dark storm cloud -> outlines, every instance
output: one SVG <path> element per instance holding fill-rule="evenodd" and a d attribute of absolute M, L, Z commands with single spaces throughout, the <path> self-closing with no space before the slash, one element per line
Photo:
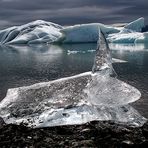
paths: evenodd
<path fill-rule="evenodd" d="M 0 0 L 0 27 L 3 28 L 10 26 L 23 24 L 34 20 L 41 19 L 48 21 L 53 21 L 53 22 L 65 25 L 81 23 L 100 22 L 108 24 L 113 23 L 124 22 L 136 19 L 137 18 L 142 16 L 147 17 L 148 5 L 148 1 L 144 0 L 89 0 Z"/>

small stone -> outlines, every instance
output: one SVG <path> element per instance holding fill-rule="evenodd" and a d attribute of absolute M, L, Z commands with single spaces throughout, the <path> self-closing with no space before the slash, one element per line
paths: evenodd
<path fill-rule="evenodd" d="M 27 136 L 28 140 L 29 139 L 33 138 L 31 136 Z"/>
<path fill-rule="evenodd" d="M 121 145 L 124 147 L 128 147 L 127 146 L 129 147 L 134 145 L 134 143 L 133 142 L 129 140 L 124 140 L 126 141 L 122 141 Z"/>
<path fill-rule="evenodd" d="M 82 132 L 86 133 L 84 132 L 89 132 L 91 130 L 88 128 L 84 129 L 80 132 L 84 133 Z"/>

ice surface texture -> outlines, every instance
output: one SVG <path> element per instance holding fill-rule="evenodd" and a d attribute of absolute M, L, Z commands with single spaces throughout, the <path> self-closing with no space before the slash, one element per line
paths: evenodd
<path fill-rule="evenodd" d="M 143 27 L 145 26 L 144 23 L 144 18 L 142 18 L 144 17 L 140 18 L 128 24 L 124 27 L 125 29 L 132 30 L 137 32 L 141 32 Z"/>
<path fill-rule="evenodd" d="M 116 43 L 148 43 L 148 33 L 146 32 L 143 33 L 141 32 L 143 27 L 144 27 L 144 18 L 140 18 L 128 24 L 122 29 L 121 30 L 119 33 L 111 34 L 109 35 L 107 39 L 108 39 L 109 42 Z"/>
<path fill-rule="evenodd" d="M 55 43 L 80 43 L 97 42 L 99 37 L 98 36 L 99 29 L 101 29 L 104 34 L 107 38 L 109 42 L 118 43 L 143 43 L 148 42 L 148 33 L 141 33 L 141 31 L 144 26 L 144 18 L 140 18 L 128 24 L 124 27 L 115 27 L 99 23 L 95 23 L 76 25 L 67 27 L 63 27 L 59 25 L 53 23 L 40 20 L 29 23 L 25 25 L 20 26 L 16 26 L 3 30 L 0 31 L 0 43 L 3 44 L 37 44 L 44 43 L 48 44 Z"/>
<path fill-rule="evenodd" d="M 134 125 L 140 126 L 144 123 L 146 119 L 130 106 L 127 104 L 135 101 L 139 99 L 141 95 L 139 91 L 135 88 L 119 80 L 113 76 L 114 71 L 112 67 L 112 61 L 109 48 L 104 35 L 100 32 L 100 37 L 98 43 L 99 44 L 96 51 L 96 55 L 92 72 L 88 72 L 77 75 L 48 82 L 39 83 L 29 86 L 21 87 L 17 88 L 9 89 L 6 96 L 0 104 L 0 115 L 6 123 L 17 123 L 24 122 L 28 123 L 28 126 L 42 127 L 49 126 L 67 125 L 72 124 L 80 124 L 94 120 L 113 120 L 123 122 Z"/>
<path fill-rule="evenodd" d="M 25 25 L 12 27 L 7 29 L 3 30 L 0 31 L 0 40 L 1 44 L 28 44 L 45 43 L 49 43 L 56 42 L 60 37 L 61 39 L 62 34 L 59 30 L 63 28 L 62 26 L 49 22 L 44 21 L 40 20 L 39 20 L 37 21 L 36 21 L 29 23 Z"/>
<path fill-rule="evenodd" d="M 64 35 L 65 36 L 65 40 L 62 42 L 67 43 L 81 43 L 96 42 L 98 41 L 99 29 L 101 29 L 103 33 L 107 35 L 111 33 L 117 33 L 120 31 L 117 28 L 98 23 L 93 23 L 91 24 L 86 24 L 78 25 L 67 27 L 61 30 L 61 31 Z"/>

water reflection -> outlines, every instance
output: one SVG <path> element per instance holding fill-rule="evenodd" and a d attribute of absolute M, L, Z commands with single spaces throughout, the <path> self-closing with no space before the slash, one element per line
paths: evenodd
<path fill-rule="evenodd" d="M 38 82 L 51 80 L 63 77 L 77 74 L 85 71 L 89 71 L 91 68 L 93 63 L 93 59 L 94 53 L 90 53 L 74 55 L 73 54 L 69 55 L 67 50 L 74 50 L 76 49 L 80 51 L 82 48 L 86 51 L 91 49 L 93 48 L 94 49 L 96 45 L 94 44 L 82 45 L 78 44 L 80 45 L 64 45 L 60 46 L 56 45 L 43 45 L 21 46 L 1 46 L 0 49 L 0 100 L 4 97 L 8 88 L 10 88 L 27 85 L 33 84 Z"/>
<path fill-rule="evenodd" d="M 122 51 L 120 50 L 125 51 L 137 51 L 148 50 L 148 44 L 131 44 L 133 43 L 127 44 L 117 44 L 111 43 L 110 45 L 110 49 L 114 50 L 118 50 Z"/>

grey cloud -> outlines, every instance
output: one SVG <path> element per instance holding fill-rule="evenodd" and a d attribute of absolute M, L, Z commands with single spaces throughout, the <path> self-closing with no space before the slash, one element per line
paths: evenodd
<path fill-rule="evenodd" d="M 145 20 L 148 21 L 147 11 L 148 7 L 148 1 L 144 0 L 119 0 L 66 0 L 0 0 L 0 28 L 5 28 L 9 26 L 24 24 L 34 20 L 40 19 L 48 21 L 52 21 L 63 25 L 67 25 L 81 23 L 100 22 L 109 24 L 111 23 L 126 22 L 137 18 L 143 16 L 147 19 Z"/>

